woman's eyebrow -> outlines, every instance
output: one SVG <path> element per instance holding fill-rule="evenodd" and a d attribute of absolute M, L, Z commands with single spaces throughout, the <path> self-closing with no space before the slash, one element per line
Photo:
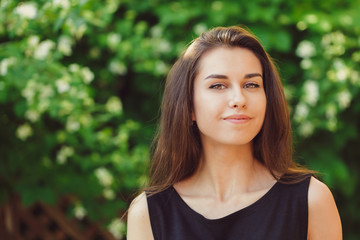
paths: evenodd
<path fill-rule="evenodd" d="M 258 73 L 248 73 L 250 74 L 246 74 L 245 77 L 246 78 L 261 77 L 262 79 L 262 74 Z"/>
<path fill-rule="evenodd" d="M 229 78 L 225 75 L 217 74 L 211 74 L 205 78 L 205 80 L 208 79 L 227 79 Z"/>
<path fill-rule="evenodd" d="M 212 74 L 208 75 L 205 79 L 205 80 L 208 79 L 227 79 L 229 78 L 225 75 L 219 74 Z M 262 78 L 262 74 L 258 73 L 249 73 L 244 76 L 244 78 L 249 79 L 247 78 L 260 77 Z"/>

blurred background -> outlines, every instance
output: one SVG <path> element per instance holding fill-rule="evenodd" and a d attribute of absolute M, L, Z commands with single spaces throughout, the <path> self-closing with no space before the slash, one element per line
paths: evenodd
<path fill-rule="evenodd" d="M 176 58 L 190 41 L 204 31 L 216 26 L 242 25 L 247 27 L 256 35 L 278 65 L 290 107 L 294 139 L 296 161 L 320 172 L 320 177 L 333 191 L 342 219 L 345 240 L 354 240 L 360 238 L 360 194 L 359 189 L 360 155 L 360 5 L 360 0 L 309 0 L 299 1 L 277 0 L 228 1 L 105 0 L 36 0 L 30 1 L 0 0 L 0 239 L 125 239 L 126 223 L 121 218 L 136 190 L 146 185 L 149 160 L 149 148 L 159 115 L 159 105 L 166 74 Z"/>

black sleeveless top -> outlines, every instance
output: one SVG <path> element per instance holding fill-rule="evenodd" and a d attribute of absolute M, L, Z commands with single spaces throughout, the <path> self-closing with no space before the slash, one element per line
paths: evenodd
<path fill-rule="evenodd" d="M 242 209 L 224 217 L 217 219 L 207 219 L 189 207 L 178 194 L 173 187 L 171 187 L 159 193 L 147 197 L 151 226 L 155 240 L 259 240 L 306 240 L 308 227 L 308 189 L 310 180 L 310 176 L 297 184 L 285 184 L 278 182 L 263 196 L 258 200 L 252 204 Z"/>

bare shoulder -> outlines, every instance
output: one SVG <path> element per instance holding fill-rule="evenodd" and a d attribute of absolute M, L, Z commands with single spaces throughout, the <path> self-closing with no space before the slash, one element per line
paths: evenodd
<path fill-rule="evenodd" d="M 323 183 L 316 178 L 312 177 L 310 182 L 308 196 L 309 219 L 308 232 L 308 239 L 313 240 L 319 240 L 323 239 L 334 240 L 342 240 L 342 231 L 341 222 L 337 207 L 335 201 L 331 192 L 329 188 Z"/>
<path fill-rule="evenodd" d="M 149 240 L 153 240 L 153 237 L 148 210 L 147 201 L 145 191 L 133 200 L 129 208 L 128 214 L 127 225 L 127 239 L 130 240 L 140 239 Z"/>

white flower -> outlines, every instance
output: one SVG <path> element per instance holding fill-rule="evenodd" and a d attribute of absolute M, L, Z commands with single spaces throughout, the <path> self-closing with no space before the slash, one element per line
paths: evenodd
<path fill-rule="evenodd" d="M 315 105 L 318 100 L 319 96 L 319 88 L 317 82 L 316 82 L 312 80 L 309 80 L 305 82 L 304 86 L 305 96 L 305 100 L 308 104 L 313 105 Z"/>
<path fill-rule="evenodd" d="M 324 20 L 320 21 L 320 26 L 324 32 L 328 32 L 331 31 L 332 27 L 331 23 L 329 21 L 322 19 Z"/>
<path fill-rule="evenodd" d="M 11 58 L 6 58 L 1 61 L 0 64 L 0 76 L 5 76 L 7 74 L 8 68 L 16 63 L 16 58 L 14 57 L 9 57 Z"/>
<path fill-rule="evenodd" d="M 345 53 L 345 49 L 344 45 L 346 41 L 346 37 L 342 32 L 338 31 L 337 32 L 333 32 L 323 36 L 322 40 L 322 44 L 323 44 L 325 49 L 325 53 L 328 55 L 343 55 L 341 54 Z"/>
<path fill-rule="evenodd" d="M 38 47 L 40 41 L 40 37 L 36 35 L 32 35 L 28 37 L 27 42 L 27 49 L 25 51 L 26 56 L 31 56 L 36 48 Z"/>
<path fill-rule="evenodd" d="M 200 23 L 194 26 L 194 30 L 195 34 L 199 35 L 209 29 L 207 27 L 205 24 L 201 23 Z"/>
<path fill-rule="evenodd" d="M 296 50 L 296 55 L 303 58 L 309 58 L 315 55 L 316 54 L 316 50 L 314 44 L 311 42 L 307 40 L 303 40 L 305 41 L 300 42 Z"/>
<path fill-rule="evenodd" d="M 309 109 L 307 105 L 303 103 L 299 103 L 296 107 L 294 116 L 294 120 L 297 122 L 300 122 L 307 117 L 309 113 Z"/>
<path fill-rule="evenodd" d="M 128 133 L 125 131 L 120 130 L 116 136 L 114 143 L 116 144 L 120 144 L 119 145 L 127 141 L 129 137 Z"/>
<path fill-rule="evenodd" d="M 47 99 L 54 96 L 54 92 L 53 88 L 49 85 L 43 85 L 41 88 L 40 95 L 39 93 L 39 98 L 43 100 L 43 99 Z"/>
<path fill-rule="evenodd" d="M 104 185 L 102 186 L 106 187 L 110 186 L 113 182 L 113 177 L 109 171 L 105 168 L 102 167 L 95 170 L 95 175 L 98 179 L 101 185 Z"/>
<path fill-rule="evenodd" d="M 112 50 L 116 50 L 121 40 L 121 35 L 116 33 L 111 33 L 107 35 L 107 43 L 110 49 Z"/>
<path fill-rule="evenodd" d="M 108 228 L 109 232 L 117 239 L 119 240 L 122 239 L 123 235 L 123 233 L 125 230 L 125 223 L 119 219 L 115 219 L 109 224 Z"/>
<path fill-rule="evenodd" d="M 211 6 L 212 9 L 216 11 L 221 11 L 223 8 L 223 3 L 220 1 L 214 1 Z"/>
<path fill-rule="evenodd" d="M 113 113 L 121 113 L 122 109 L 122 104 L 119 98 L 115 96 L 113 96 L 109 98 L 105 106 L 107 111 Z"/>
<path fill-rule="evenodd" d="M 90 96 L 88 94 L 86 91 L 79 91 L 76 95 L 78 99 L 84 99 Z"/>
<path fill-rule="evenodd" d="M 21 91 L 23 92 L 21 92 L 23 97 L 26 98 L 27 101 L 31 103 L 33 100 L 35 95 L 35 91 L 34 90 L 29 88 L 26 88 Z"/>
<path fill-rule="evenodd" d="M 35 92 L 37 88 L 37 85 L 35 81 L 33 80 L 29 80 L 27 83 L 26 87 L 21 92 L 23 97 L 30 103 L 32 103 L 34 99 L 35 95 Z"/>
<path fill-rule="evenodd" d="M 332 118 L 327 121 L 327 126 L 330 131 L 335 131 L 337 128 L 337 124 L 338 122 L 336 118 Z"/>
<path fill-rule="evenodd" d="M 39 44 L 40 38 L 40 37 L 36 35 L 33 35 L 29 37 L 28 40 L 28 47 L 34 48 L 35 47 Z"/>
<path fill-rule="evenodd" d="M 351 73 L 350 80 L 352 84 L 357 85 L 359 86 L 360 84 L 360 76 L 359 72 L 355 71 L 352 71 Z"/>
<path fill-rule="evenodd" d="M 349 25 L 353 24 L 354 19 L 350 16 L 348 15 L 343 15 L 340 20 L 341 20 L 341 22 L 347 25 Z"/>
<path fill-rule="evenodd" d="M 75 37 L 78 39 L 82 38 L 83 35 L 87 29 L 87 25 L 86 24 L 82 24 L 78 27 L 77 28 L 75 33 Z"/>
<path fill-rule="evenodd" d="M 1 61 L 0 64 L 0 76 L 5 76 L 7 74 L 8 66 L 8 61 L 7 63 L 6 59 L 5 59 Z"/>
<path fill-rule="evenodd" d="M 67 119 L 66 126 L 67 131 L 71 132 L 75 132 L 79 130 L 80 128 L 80 123 L 72 118 L 70 117 Z"/>
<path fill-rule="evenodd" d="M 34 53 L 34 57 L 35 59 L 44 60 L 48 55 L 50 51 L 50 50 L 54 48 L 55 44 L 53 41 L 49 40 L 44 40 L 46 41 L 41 42 L 37 48 L 35 49 Z"/>
<path fill-rule="evenodd" d="M 337 44 L 344 44 L 346 40 L 346 38 L 344 34 L 342 32 L 338 31 L 336 32 L 334 32 L 332 36 L 333 42 Z"/>
<path fill-rule="evenodd" d="M 66 163 L 68 157 L 71 157 L 74 153 L 74 149 L 71 147 L 67 146 L 63 146 L 58 152 L 56 157 L 57 161 L 59 164 L 63 164 Z"/>
<path fill-rule="evenodd" d="M 63 35 L 63 36 L 60 37 L 58 43 L 58 48 L 57 46 L 58 51 L 65 55 L 66 56 L 70 56 L 72 53 L 72 39 L 68 36 Z"/>
<path fill-rule="evenodd" d="M 153 27 L 152 28 L 150 31 L 153 38 L 158 38 L 162 37 L 163 33 L 163 31 L 161 27 L 159 26 L 161 25 L 157 25 Z"/>
<path fill-rule="evenodd" d="M 25 116 L 26 118 L 32 122 L 36 122 L 39 118 L 40 116 L 39 112 L 38 112 L 34 110 L 30 109 L 26 111 Z"/>
<path fill-rule="evenodd" d="M 156 46 L 156 50 L 161 53 L 165 53 L 170 51 L 171 49 L 171 44 L 166 40 L 161 40 Z"/>
<path fill-rule="evenodd" d="M 55 83 L 57 87 L 58 93 L 61 93 L 59 94 L 66 92 L 70 89 L 70 85 L 68 81 L 68 77 L 63 77 L 59 79 L 55 81 Z"/>
<path fill-rule="evenodd" d="M 117 11 L 119 4 L 122 3 L 120 0 L 106 0 L 105 9 L 106 7 L 107 14 L 111 14 L 115 12 L 116 11 Z"/>
<path fill-rule="evenodd" d="M 74 208 L 74 214 L 76 218 L 80 220 L 84 218 L 86 216 L 87 212 L 85 208 L 80 204 L 82 203 L 77 203 Z"/>
<path fill-rule="evenodd" d="M 347 78 L 349 73 L 348 72 L 347 68 L 342 68 L 344 69 L 339 69 L 336 73 L 336 79 L 340 82 L 344 82 Z"/>
<path fill-rule="evenodd" d="M 70 114 L 73 110 L 74 109 L 74 105 L 71 101 L 67 100 L 62 100 L 60 103 L 60 109 L 59 114 L 62 115 Z M 74 121 L 76 122 L 72 116 L 70 116 L 68 120 L 68 122 L 70 121 Z"/>
<path fill-rule="evenodd" d="M 82 67 L 81 74 L 82 74 L 84 83 L 88 84 L 92 82 L 94 78 L 94 74 L 88 67 L 84 67 L 83 69 Z"/>
<path fill-rule="evenodd" d="M 74 73 L 79 71 L 80 70 L 80 66 L 79 65 L 74 63 L 75 64 L 70 64 L 68 68 L 69 68 L 69 71 Z"/>
<path fill-rule="evenodd" d="M 333 61 L 334 68 L 338 70 L 342 69 L 342 68 L 346 67 L 346 65 L 341 59 L 337 58 Z"/>
<path fill-rule="evenodd" d="M 333 63 L 335 70 L 334 80 L 336 81 L 343 82 L 348 78 L 350 74 L 350 70 L 346 64 L 340 59 L 335 59 Z"/>
<path fill-rule="evenodd" d="M 38 105 L 38 111 L 42 113 L 44 112 L 49 108 L 50 104 L 50 100 L 48 99 L 44 99 L 40 101 Z"/>
<path fill-rule="evenodd" d="M 311 135 L 314 131 L 314 126 L 310 121 L 309 123 L 308 121 L 300 125 L 299 130 L 300 134 L 305 137 L 307 137 Z"/>
<path fill-rule="evenodd" d="M 305 16 L 306 21 L 311 24 L 316 24 L 318 22 L 318 18 L 317 15 L 313 14 L 309 14 Z"/>
<path fill-rule="evenodd" d="M 351 99 L 351 95 L 349 91 L 348 90 L 344 90 L 340 92 L 339 92 L 337 96 L 337 99 L 340 107 L 344 109 L 345 108 L 346 108 L 350 105 Z"/>
<path fill-rule="evenodd" d="M 115 74 L 122 75 L 126 74 L 127 70 L 127 67 L 122 62 L 115 60 L 113 62 L 112 60 L 109 66 L 110 73 L 111 72 Z"/>
<path fill-rule="evenodd" d="M 33 3 L 21 3 L 23 4 L 19 4 L 19 6 L 15 8 L 14 12 L 22 17 L 26 19 L 34 19 L 36 17 L 37 13 L 37 9 L 35 4 Z"/>
<path fill-rule="evenodd" d="M 23 141 L 24 141 L 33 134 L 33 131 L 31 127 L 28 123 L 26 123 L 22 125 L 17 128 L 16 132 L 16 136 Z"/>
<path fill-rule="evenodd" d="M 360 62 L 360 52 L 354 52 L 352 55 L 352 60 L 356 62 Z"/>
<path fill-rule="evenodd" d="M 90 125 L 93 120 L 92 116 L 89 114 L 85 114 L 81 116 L 80 115 L 79 122 L 82 124 L 80 125 L 86 126 Z"/>
<path fill-rule="evenodd" d="M 308 27 L 306 22 L 302 21 L 299 21 L 296 26 L 297 26 L 297 27 L 299 30 L 304 31 Z"/>
<path fill-rule="evenodd" d="M 337 113 L 337 110 L 335 105 L 331 103 L 329 103 L 326 107 L 326 117 L 329 119 L 335 118 Z"/>
<path fill-rule="evenodd" d="M 162 61 L 157 61 L 156 64 L 155 69 L 156 73 L 161 74 L 165 74 L 168 70 L 168 66 Z"/>
<path fill-rule="evenodd" d="M 335 46 L 330 46 L 325 50 L 325 54 L 328 55 L 340 56 L 340 55 L 344 54 L 346 49 L 345 48 L 344 46 L 340 45 L 333 45 Z"/>
<path fill-rule="evenodd" d="M 83 100 L 84 107 L 85 106 L 90 106 L 94 105 L 94 100 L 90 97 L 85 97 Z"/>
<path fill-rule="evenodd" d="M 307 58 L 305 59 L 303 59 L 300 63 L 301 68 L 306 70 L 307 69 L 311 68 L 312 64 L 312 60 Z"/>
<path fill-rule="evenodd" d="M 1 6 L 0 9 L 3 8 L 1 9 L 6 9 L 10 4 L 12 1 L 13 0 L 2 0 L 0 6 Z"/>
<path fill-rule="evenodd" d="M 62 9 L 69 9 L 71 4 L 70 4 L 69 0 L 53 0 L 53 2 L 54 6 L 58 7 Z"/>
<path fill-rule="evenodd" d="M 75 36 L 76 39 L 80 39 L 83 35 L 85 32 L 87 28 L 87 25 L 84 23 L 80 25 L 74 22 L 75 21 L 71 18 L 67 18 L 66 23 L 65 21 L 65 26 L 68 28 L 71 35 Z"/>
<path fill-rule="evenodd" d="M 115 192 L 113 190 L 109 188 L 105 188 L 103 191 L 103 195 L 106 199 L 111 200 L 113 200 L 115 197 Z"/>

